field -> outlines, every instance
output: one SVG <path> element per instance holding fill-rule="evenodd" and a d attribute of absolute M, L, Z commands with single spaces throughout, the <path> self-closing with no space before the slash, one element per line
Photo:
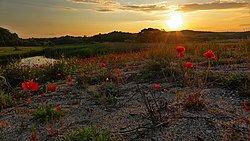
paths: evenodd
<path fill-rule="evenodd" d="M 201 42 L 181 44 L 127 43 L 110 43 L 48 47 L 0 47 L 1 62 L 9 61 L 0 67 L 0 103 L 1 107 L 0 124 L 0 140 L 62 140 L 67 141 L 84 139 L 101 141 L 146 140 L 190 140 L 207 141 L 230 140 L 241 141 L 250 139 L 250 115 L 249 111 L 250 101 L 250 39 L 235 43 Z M 59 59 L 52 64 L 40 64 L 36 64 L 18 65 L 19 58 L 37 56 Z"/>
<path fill-rule="evenodd" d="M 16 60 L 16 59 L 20 59 L 25 57 L 38 56 L 44 56 L 52 58 L 61 58 L 62 56 L 67 57 L 77 57 L 86 58 L 93 57 L 93 56 L 106 54 L 124 52 L 124 53 L 134 51 L 138 51 L 147 48 L 156 46 L 160 46 L 162 44 L 158 44 L 150 43 L 152 44 L 140 43 L 98 43 L 94 44 L 84 44 L 66 45 L 62 46 L 46 47 L 0 47 L 0 64 L 5 65 Z"/>

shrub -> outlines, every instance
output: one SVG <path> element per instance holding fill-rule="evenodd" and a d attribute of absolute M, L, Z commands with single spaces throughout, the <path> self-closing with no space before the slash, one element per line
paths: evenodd
<path fill-rule="evenodd" d="M 229 88 L 234 90 L 238 91 L 241 96 L 249 96 L 250 92 L 250 73 L 236 73 L 228 75 L 229 74 L 217 73 L 210 73 L 208 76 L 208 81 L 213 82 L 220 83 Z"/>
<path fill-rule="evenodd" d="M 225 85 L 232 89 L 234 89 L 240 92 L 238 93 L 243 96 L 249 96 L 250 92 L 250 74 L 231 74 L 233 75 L 228 75 L 223 77 L 223 80 L 222 80 Z"/>
<path fill-rule="evenodd" d="M 60 117 L 64 115 L 63 112 L 64 111 L 58 110 L 60 111 L 54 110 L 53 110 L 51 106 L 48 106 L 44 107 L 38 107 L 35 112 L 34 114 L 34 118 L 37 123 L 44 123 L 46 120 L 47 117 L 48 122 L 52 122 L 52 114 L 55 121 L 56 119 L 56 121 L 60 119 Z"/>
<path fill-rule="evenodd" d="M 69 65 L 65 64 L 62 62 L 52 65 L 34 66 L 33 67 L 23 66 L 11 65 L 7 66 L 2 75 L 6 78 L 7 82 L 14 88 L 19 85 L 25 80 L 33 80 L 38 82 L 39 83 L 45 83 L 48 81 L 63 79 L 70 73 L 69 70 L 72 70 Z M 62 74 L 60 76 L 56 75 L 58 74 Z"/>
<path fill-rule="evenodd" d="M 108 104 L 112 104 L 116 103 L 117 90 L 117 86 L 116 84 L 111 82 L 108 82 L 103 84 L 99 87 L 99 91 L 95 91 L 95 92 L 93 91 L 94 96 L 98 99 L 98 103 L 102 103 L 105 104 L 103 103 L 104 101 L 103 102 L 104 98 L 106 102 L 107 101 Z M 102 97 L 105 95 L 107 97 Z"/>

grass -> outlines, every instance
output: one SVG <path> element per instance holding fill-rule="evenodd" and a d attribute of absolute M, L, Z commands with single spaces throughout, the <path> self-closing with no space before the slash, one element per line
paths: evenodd
<path fill-rule="evenodd" d="M 58 111 L 54 109 L 50 106 L 45 106 L 47 107 L 38 107 L 34 113 L 33 116 L 34 114 L 34 118 L 37 123 L 45 123 L 46 121 L 51 122 L 54 120 L 54 121 L 58 121 L 64 114 L 62 111 Z"/>
<path fill-rule="evenodd" d="M 250 73 L 236 73 L 234 74 L 228 75 L 224 75 L 221 79 L 221 81 L 223 84 L 231 89 L 238 91 L 241 96 L 250 96 Z"/>
<path fill-rule="evenodd" d="M 23 57 L 40 56 L 45 56 L 51 58 L 73 57 L 87 58 L 106 54 L 117 53 L 126 53 L 135 51 L 139 51 L 150 47 L 153 47 L 157 44 L 153 44 L 137 43 L 136 44 L 130 43 L 98 43 L 96 44 L 85 44 L 67 45 L 63 46 L 47 47 L 0 47 L 0 61 L 1 65 L 5 65 L 11 62 L 15 62 L 16 59 L 25 58 Z M 16 50 L 14 49 L 17 48 Z"/>
<path fill-rule="evenodd" d="M 43 48 L 41 47 L 0 47 L 0 57 L 4 56 L 13 55 L 17 55 L 17 54 L 19 55 L 24 54 L 30 52 L 34 52 L 43 50 Z"/>
<path fill-rule="evenodd" d="M 111 136 L 109 132 L 105 130 L 98 130 L 96 127 L 92 126 L 87 126 L 89 127 L 82 128 L 78 128 L 78 129 L 74 131 L 70 131 L 67 135 L 62 138 L 62 141 L 112 141 L 112 140 Z"/>
<path fill-rule="evenodd" d="M 16 66 L 16 64 L 11 64 L 9 65 L 3 70 L 1 75 L 3 75 L 11 86 L 15 87 L 21 84 L 21 82 L 29 80 L 33 80 L 38 82 L 40 83 L 44 83 L 53 81 L 63 79 L 68 75 L 70 75 L 71 71 L 69 71 L 71 67 L 70 65 L 66 65 L 62 62 L 58 62 L 60 63 L 57 63 L 52 66 L 36 66 L 32 67 L 22 66 Z M 60 76 L 56 75 L 58 74 L 62 74 Z"/>

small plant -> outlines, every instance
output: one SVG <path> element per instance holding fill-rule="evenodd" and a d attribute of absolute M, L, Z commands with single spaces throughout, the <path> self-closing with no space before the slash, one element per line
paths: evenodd
<path fill-rule="evenodd" d="M 159 85 L 161 84 L 155 84 L 153 85 L 154 89 L 153 91 L 151 88 L 148 88 L 148 89 L 147 93 L 140 91 L 140 92 L 142 96 L 143 101 L 146 107 L 151 120 L 153 125 L 155 125 L 159 124 L 163 122 L 161 110 L 160 104 L 158 103 L 159 101 L 160 96 L 156 96 L 156 92 L 159 92 L 161 86 Z M 164 91 L 167 92 L 166 88 Z"/>
<path fill-rule="evenodd" d="M 91 81 L 91 77 L 88 81 L 87 78 L 88 77 L 81 74 L 80 75 L 79 74 L 77 78 L 76 76 L 76 84 L 78 88 L 86 88 L 89 80 L 90 81 Z"/>
<path fill-rule="evenodd" d="M 14 106 L 14 101 L 13 101 L 11 96 L 10 95 L 6 95 L 1 89 L 0 92 L 0 99 L 1 109 L 0 107 L 1 110 L 5 108 Z"/>
<path fill-rule="evenodd" d="M 149 61 L 149 68 L 147 68 L 151 71 L 160 71 L 161 69 L 161 64 L 159 62 L 155 61 L 151 61 L 150 63 Z"/>
<path fill-rule="evenodd" d="M 136 78 L 138 81 L 141 81 L 154 78 L 154 73 L 150 71 L 144 71 L 146 72 L 141 72 L 141 74 L 137 75 Z"/>
<path fill-rule="evenodd" d="M 87 126 L 89 127 L 82 128 L 78 128 L 78 129 L 74 131 L 70 131 L 67 135 L 62 138 L 62 141 L 112 141 L 111 135 L 108 131 L 104 130 L 98 130 L 96 127 L 92 126 Z"/>
<path fill-rule="evenodd" d="M 38 107 L 35 112 L 34 114 L 34 118 L 37 123 L 45 123 L 46 121 L 51 122 L 53 121 L 51 120 L 55 120 L 57 121 L 61 118 L 60 117 L 64 115 L 63 111 L 59 110 L 57 110 L 58 108 L 54 110 L 51 106 L 45 106 L 47 107 L 42 108 L 44 107 Z"/>
<path fill-rule="evenodd" d="M 211 67 L 211 59 L 216 59 L 216 57 L 213 51 L 211 50 L 209 50 L 202 55 L 206 58 L 207 58 L 207 67 L 205 71 L 205 76 L 199 78 L 198 76 L 197 78 L 197 72 L 194 71 L 194 64 L 190 62 L 186 62 L 185 65 L 183 64 L 182 59 L 183 55 L 180 55 L 187 49 L 183 48 L 185 47 L 179 46 L 177 47 L 176 48 L 177 53 L 178 52 L 180 68 L 182 68 L 184 72 L 183 79 L 184 83 L 186 84 L 188 88 L 186 92 L 186 96 L 184 91 L 181 91 L 181 94 L 178 94 L 177 100 L 177 104 L 180 97 L 184 97 L 185 98 L 184 101 L 186 107 L 198 108 L 204 106 L 204 99 L 203 101 L 202 96 L 204 93 L 204 86 L 206 85 L 209 73 L 210 73 Z"/>
<path fill-rule="evenodd" d="M 239 91 L 239 94 L 243 96 L 249 96 L 250 92 L 250 74 L 233 74 L 229 76 L 224 76 L 222 80 L 223 83 L 230 88 Z"/>
<path fill-rule="evenodd" d="M 117 85 L 115 83 L 109 82 L 105 82 L 107 83 L 102 84 L 100 88 L 100 94 L 101 92 L 100 98 L 102 99 L 105 94 L 106 99 L 108 104 L 112 104 L 116 102 L 116 98 L 118 90 L 117 89 Z"/>

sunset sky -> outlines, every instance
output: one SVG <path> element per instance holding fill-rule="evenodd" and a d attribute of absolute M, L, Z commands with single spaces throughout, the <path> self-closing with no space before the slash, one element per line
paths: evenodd
<path fill-rule="evenodd" d="M 239 31 L 250 30 L 250 0 L 0 0 L 0 26 L 8 29 L 12 32 L 16 32 L 21 38 L 38 37 L 52 37 L 66 35 L 81 36 L 85 35 L 89 36 L 101 33 L 107 33 L 113 31 L 138 32 L 142 29 L 151 27 L 154 28 L 163 29 L 167 31 L 172 30 L 182 30 L 186 29 L 204 31 Z"/>

